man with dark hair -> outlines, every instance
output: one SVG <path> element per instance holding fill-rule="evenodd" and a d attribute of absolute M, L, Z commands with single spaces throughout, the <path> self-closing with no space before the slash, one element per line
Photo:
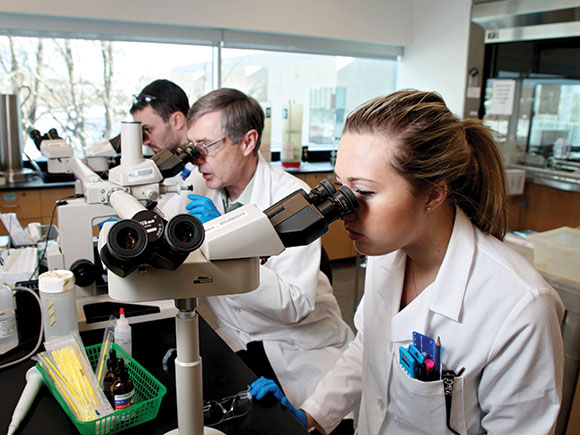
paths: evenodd
<path fill-rule="evenodd" d="M 149 146 L 155 154 L 165 149 L 172 149 L 186 142 L 187 132 L 186 116 L 189 106 L 187 95 L 178 85 L 168 80 L 161 79 L 154 81 L 145 87 L 136 97 L 130 111 L 134 121 L 141 121 L 144 134 L 143 144 Z"/>
<path fill-rule="evenodd" d="M 186 118 L 189 107 L 188 98 L 183 89 L 171 81 L 159 78 L 148 85 L 136 96 L 130 111 L 134 120 L 142 122 L 143 136 L 143 144 L 148 146 L 154 153 L 158 153 L 165 149 L 171 150 L 187 142 L 187 125 Z M 193 168 L 192 164 L 188 164 L 182 173 L 164 180 L 164 185 L 171 185 L 182 184 Z M 166 193 L 159 199 L 157 207 L 162 210 L 171 197 L 177 196 L 173 193 Z"/>
<path fill-rule="evenodd" d="M 246 294 L 207 297 L 206 302 L 217 317 L 217 331 L 258 376 L 265 376 L 278 381 L 286 395 L 298 404 L 305 400 L 321 378 L 339 357 L 353 337 L 353 333 L 343 319 L 329 280 L 320 270 L 321 244 L 319 239 L 307 246 L 289 248 L 280 255 L 270 258 L 260 268 L 260 287 Z M 187 195 L 190 201 L 174 212 L 188 211 L 205 222 L 243 205 L 252 204 L 263 210 L 298 189 L 311 190 L 305 183 L 281 169 L 270 164 L 258 153 L 264 124 L 264 114 L 260 105 L 256 100 L 237 90 L 224 88 L 209 93 L 194 103 L 188 112 L 187 121 L 188 125 L 187 138 L 203 154 L 187 182 L 193 183 L 195 195 Z"/>

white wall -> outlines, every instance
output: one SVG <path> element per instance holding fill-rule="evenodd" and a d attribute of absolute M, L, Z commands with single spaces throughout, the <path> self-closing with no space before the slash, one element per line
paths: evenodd
<path fill-rule="evenodd" d="M 468 0 L 289 0 L 164 0 L 103 0 L 99 1 L 59 0 L 28 0 L 23 2 L 9 1 L 0 5 L 0 18 L 10 19 L 10 14 L 20 14 L 18 26 L 25 27 L 28 20 L 22 18 L 22 13 L 40 17 L 56 17 L 94 19 L 98 24 L 109 21 L 169 25 L 183 30 L 187 26 L 258 32 L 268 34 L 293 35 L 365 42 L 375 44 L 405 46 L 398 73 L 398 87 L 439 91 L 455 114 L 463 114 L 466 79 L 467 55 L 472 2 Z"/>
<path fill-rule="evenodd" d="M 405 48 L 404 55 L 399 65 L 397 89 L 412 88 L 440 92 L 450 109 L 459 116 L 463 116 L 465 99 L 467 62 L 471 9 L 471 2 L 464 0 L 415 0 L 413 8 L 412 31 L 412 40 Z"/>
<path fill-rule="evenodd" d="M 208 27 L 309 36 L 398 45 L 407 45 L 411 39 L 408 23 L 411 18 L 411 2 L 392 0 L 240 0 L 113 0 L 87 1 L 79 0 L 29 0 L 23 1 L 7 0 L 0 5 L 0 12 L 76 18 L 93 18 L 101 20 L 124 20 L 134 22 Z"/>

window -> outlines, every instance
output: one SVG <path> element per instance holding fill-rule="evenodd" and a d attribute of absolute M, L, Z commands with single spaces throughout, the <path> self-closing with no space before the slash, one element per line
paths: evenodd
<path fill-rule="evenodd" d="M 334 145 L 340 136 L 346 115 L 357 106 L 371 98 L 395 91 L 397 61 L 321 55 L 238 49 L 224 49 L 222 53 L 222 86 L 237 88 L 254 97 L 264 105 L 271 107 L 272 118 L 271 125 L 271 149 L 279 150 L 282 142 L 284 107 L 291 101 L 302 105 L 302 145 L 308 145 L 311 150 L 322 149 Z"/>
<path fill-rule="evenodd" d="M 24 150 L 32 159 L 41 155 L 28 135 L 35 128 L 43 134 L 53 128 L 78 151 L 99 141 L 116 136 L 120 131 L 122 121 L 130 118 L 129 111 L 133 96 L 154 79 L 164 78 L 174 81 L 184 89 L 191 103 L 215 87 L 215 66 L 221 61 L 221 86 L 238 88 L 272 108 L 271 141 L 273 150 L 280 149 L 282 138 L 282 116 L 284 106 L 291 101 L 302 106 L 301 145 L 307 145 L 313 149 L 332 149 L 340 135 L 346 114 L 360 104 L 373 97 L 395 90 L 397 61 L 366 58 L 238 48 L 222 48 L 219 60 L 214 58 L 219 42 L 214 40 L 183 44 L 33 37 L 25 36 L 0 36 L 0 93 L 19 95 L 22 112 Z"/>
<path fill-rule="evenodd" d="M 130 119 L 129 111 L 134 93 L 138 94 L 143 87 L 157 78 L 166 78 L 180 85 L 192 101 L 212 90 L 211 72 L 212 47 L 158 43 L 17 37 L 0 36 L 0 94 L 18 94 L 21 106 L 24 135 L 24 150 L 30 157 L 35 158 L 41 155 L 28 135 L 35 128 L 43 134 L 53 128 L 78 150 L 104 139 L 114 137 L 120 132 L 122 120 Z"/>
<path fill-rule="evenodd" d="M 557 78 L 552 79 L 530 78 L 500 79 L 488 79 L 484 105 L 486 110 L 484 122 L 498 133 L 497 139 L 503 150 L 507 163 L 523 163 L 543 167 L 547 165 L 557 167 L 559 163 L 576 166 L 580 155 L 580 80 Z M 505 85 L 511 95 L 504 97 L 505 93 L 497 90 L 496 84 Z M 507 100 L 507 108 L 497 105 Z M 559 160 L 570 160 L 564 163 Z"/>

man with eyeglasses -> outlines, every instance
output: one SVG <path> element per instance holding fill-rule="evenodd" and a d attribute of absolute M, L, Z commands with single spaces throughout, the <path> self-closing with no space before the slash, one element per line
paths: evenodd
<path fill-rule="evenodd" d="M 182 88 L 169 80 L 159 79 L 148 84 L 135 98 L 130 110 L 134 120 L 142 123 L 143 135 L 143 144 L 148 146 L 155 154 L 165 149 L 173 149 L 187 141 L 187 113 L 189 106 L 188 98 Z M 189 164 L 182 173 L 164 180 L 164 184 L 169 185 L 181 184 L 194 167 Z M 174 194 L 166 194 L 158 202 L 158 208 L 163 209 L 166 203 Z"/>
<path fill-rule="evenodd" d="M 323 375 L 331 368 L 353 337 L 353 333 L 343 319 L 328 278 L 320 271 L 321 245 L 319 239 L 308 246 L 289 248 L 278 256 L 269 258 L 260 268 L 260 287 L 247 294 L 209 297 L 205 300 L 217 318 L 217 332 L 257 375 L 274 379 L 293 403 L 300 404 L 307 398 Z M 192 181 L 195 194 L 187 195 L 189 202 L 181 207 L 204 222 L 251 202 L 262 210 L 298 189 L 311 190 L 304 182 L 267 162 L 258 152 L 264 125 L 264 113 L 256 100 L 237 90 L 224 88 L 209 93 L 194 103 L 187 114 L 187 139 L 200 150 L 202 156 L 187 182 Z"/>

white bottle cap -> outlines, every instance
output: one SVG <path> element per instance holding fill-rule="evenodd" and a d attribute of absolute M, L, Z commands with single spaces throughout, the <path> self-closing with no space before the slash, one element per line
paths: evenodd
<path fill-rule="evenodd" d="M 60 293 L 65 292 L 74 288 L 75 282 L 73 273 L 68 270 L 54 270 L 43 273 L 39 277 L 39 291 L 46 293 Z"/>

